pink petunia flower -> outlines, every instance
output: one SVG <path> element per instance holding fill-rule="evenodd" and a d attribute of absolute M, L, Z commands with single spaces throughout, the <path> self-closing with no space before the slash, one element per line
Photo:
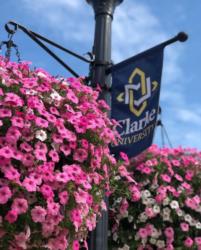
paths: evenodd
<path fill-rule="evenodd" d="M 193 241 L 191 237 L 187 237 L 184 242 L 184 245 L 189 248 L 191 248 L 194 242 Z"/>
<path fill-rule="evenodd" d="M 43 208 L 40 206 L 35 206 L 31 211 L 32 220 L 35 222 L 44 222 L 45 220 L 46 214 L 47 216 L 47 211 Z"/>
<path fill-rule="evenodd" d="M 0 149 L 0 156 L 2 156 L 8 159 L 12 158 L 13 156 L 13 150 L 8 146 L 6 146 Z"/>
<path fill-rule="evenodd" d="M 126 199 L 123 199 L 121 202 L 119 210 L 120 214 L 123 215 L 127 212 L 129 205 Z"/>
<path fill-rule="evenodd" d="M 70 219 L 74 225 L 76 230 L 77 232 L 82 223 L 81 213 L 79 209 L 73 209 L 70 214 Z"/>
<path fill-rule="evenodd" d="M 7 186 L 3 186 L 5 187 L 1 187 L 0 190 L 0 204 L 6 204 L 9 199 L 11 198 L 12 194 L 10 188 Z"/>
<path fill-rule="evenodd" d="M 64 205 L 68 202 L 69 198 L 68 192 L 66 191 L 62 191 L 64 192 L 60 192 L 59 195 L 60 202 L 63 206 Z"/>
<path fill-rule="evenodd" d="M 171 181 L 171 177 L 166 174 L 162 174 L 160 175 L 162 180 L 168 183 L 172 182 Z"/>
<path fill-rule="evenodd" d="M 29 226 L 28 227 L 27 225 L 26 230 L 25 232 L 18 233 L 20 234 L 15 235 L 15 238 L 17 246 L 18 246 L 22 249 L 27 249 L 27 241 L 29 240 L 31 232 Z"/>
<path fill-rule="evenodd" d="M 164 232 L 166 237 L 169 238 L 174 238 L 174 229 L 171 227 L 167 227 Z"/>
<path fill-rule="evenodd" d="M 17 127 L 22 128 L 24 127 L 24 119 L 20 117 L 13 116 L 11 119 L 12 123 L 12 125 Z"/>
<path fill-rule="evenodd" d="M 12 113 L 10 109 L 2 108 L 0 110 L 0 118 L 11 117 L 12 115 Z"/>
<path fill-rule="evenodd" d="M 16 211 L 12 209 L 13 210 L 8 211 L 8 212 L 5 217 L 5 221 L 6 220 L 10 223 L 14 223 L 17 219 L 18 218 L 18 214 L 17 211 Z"/>
<path fill-rule="evenodd" d="M 46 162 L 47 160 L 46 156 L 46 152 L 45 152 L 42 150 L 36 149 L 35 151 L 34 149 L 34 154 L 37 160 L 40 160 Z"/>
<path fill-rule="evenodd" d="M 152 208 L 150 207 L 146 207 L 145 210 L 145 212 L 148 218 L 152 218 L 156 215 L 155 214 Z"/>
<path fill-rule="evenodd" d="M 64 153 L 65 156 L 67 156 L 71 154 L 71 149 L 68 145 L 64 145 L 64 144 L 60 146 L 60 150 Z"/>
<path fill-rule="evenodd" d="M 51 158 L 53 160 L 51 161 L 58 162 L 59 162 L 59 156 L 56 150 L 50 150 L 48 154 Z"/>
<path fill-rule="evenodd" d="M 23 165 L 28 167 L 33 166 L 35 158 L 31 153 L 26 153 L 28 154 L 23 154 L 22 161 Z"/>
<path fill-rule="evenodd" d="M 26 152 L 31 152 L 33 149 L 31 145 L 26 142 L 24 142 L 20 144 L 20 149 L 25 151 Z"/>
<path fill-rule="evenodd" d="M 42 118 L 38 117 L 36 117 L 35 120 L 36 125 L 42 128 L 47 128 L 49 124 L 48 125 L 48 121 Z"/>
<path fill-rule="evenodd" d="M 18 215 L 19 214 L 22 214 L 27 212 L 28 208 L 28 203 L 26 199 L 22 198 L 15 198 L 13 201 L 11 208 L 12 206 L 12 210 L 16 211 Z"/>
<path fill-rule="evenodd" d="M 87 151 L 84 149 L 79 148 L 79 149 L 76 150 L 73 155 L 73 159 L 77 161 L 82 163 L 83 162 L 87 159 L 88 155 Z"/>
<path fill-rule="evenodd" d="M 72 245 L 73 249 L 74 250 L 79 250 L 80 249 L 80 245 L 78 241 L 79 240 L 74 240 L 73 243 L 73 247 Z"/>
<path fill-rule="evenodd" d="M 35 180 L 32 178 L 26 177 L 23 182 L 22 184 L 27 190 L 27 191 L 31 192 L 35 192 L 36 190 L 37 185 Z"/>
<path fill-rule="evenodd" d="M 201 245 L 201 237 L 195 237 L 194 239 L 196 244 L 199 246 Z"/>
<path fill-rule="evenodd" d="M 58 203 L 48 200 L 47 203 L 47 208 L 48 214 L 55 215 L 59 214 L 60 207 L 59 203 Z"/>
<path fill-rule="evenodd" d="M 49 198 L 53 198 L 54 197 L 54 193 L 52 189 L 49 185 L 45 184 L 43 184 L 40 189 L 40 192 L 43 194 L 44 198 L 48 199 Z"/>
<path fill-rule="evenodd" d="M 185 223 L 180 223 L 180 227 L 183 232 L 188 232 L 189 230 L 189 224 Z"/>
<path fill-rule="evenodd" d="M 59 182 L 66 183 L 70 180 L 69 175 L 65 172 L 61 172 L 56 174 L 56 178 L 55 179 Z"/>
<path fill-rule="evenodd" d="M 140 228 L 138 232 L 139 237 L 143 239 L 147 238 L 148 235 L 147 232 L 146 228 Z"/>
<path fill-rule="evenodd" d="M 59 116 L 60 114 L 57 108 L 53 107 L 50 107 L 50 112 L 55 115 Z"/>
<path fill-rule="evenodd" d="M 127 155 L 123 152 L 120 152 L 120 157 L 124 160 L 125 164 L 129 164 L 129 159 Z"/>
<path fill-rule="evenodd" d="M 9 167 L 8 169 L 7 167 L 4 173 L 5 177 L 10 180 L 14 180 L 12 181 L 16 180 L 15 181 L 19 180 L 20 176 L 20 174 L 17 169 L 16 169 L 13 167 Z"/>
<path fill-rule="evenodd" d="M 5 96 L 4 102 L 11 105 L 11 106 L 18 107 L 22 107 L 24 104 L 24 100 L 23 102 L 22 98 L 15 94 L 10 92 L 11 93 L 6 93 L 6 98 Z"/>

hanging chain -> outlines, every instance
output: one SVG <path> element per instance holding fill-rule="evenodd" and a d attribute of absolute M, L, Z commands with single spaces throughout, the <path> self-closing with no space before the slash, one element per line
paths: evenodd
<path fill-rule="evenodd" d="M 171 148 L 173 148 L 173 146 L 171 142 L 168 134 L 166 129 L 164 125 L 163 126 L 163 132 L 167 139 L 168 143 Z"/>
<path fill-rule="evenodd" d="M 16 52 L 16 56 L 19 64 L 20 62 L 21 64 L 21 56 L 17 45 L 14 46 Z"/>
<path fill-rule="evenodd" d="M 160 126 L 161 130 L 161 141 L 162 147 L 165 147 L 165 137 L 166 139 L 168 144 L 172 149 L 173 147 L 168 134 L 166 129 L 162 121 L 162 111 L 160 106 L 159 108 L 159 114 L 158 112 L 159 117 L 157 121 L 157 126 Z"/>
<path fill-rule="evenodd" d="M 0 51 L 2 51 L 2 47 L 5 46 L 6 46 L 6 50 L 5 55 L 6 60 L 9 61 L 11 56 L 11 49 L 14 48 L 18 63 L 22 62 L 21 61 L 20 53 L 17 45 L 13 42 L 12 37 L 13 39 L 13 36 L 17 30 L 17 28 L 13 29 L 15 30 L 6 29 L 6 30 L 8 33 L 8 40 L 6 41 L 2 41 L 0 44 Z"/>
<path fill-rule="evenodd" d="M 6 58 L 9 62 L 11 54 L 11 49 L 13 46 L 13 41 L 12 40 L 13 34 L 8 34 L 8 41 L 6 43 L 7 49 L 5 55 Z"/>

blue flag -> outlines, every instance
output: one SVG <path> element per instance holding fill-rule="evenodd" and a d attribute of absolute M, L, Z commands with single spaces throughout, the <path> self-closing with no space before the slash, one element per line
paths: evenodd
<path fill-rule="evenodd" d="M 149 147 L 152 143 L 155 128 L 157 120 L 157 116 L 159 105 L 160 84 L 162 71 L 164 46 L 159 46 L 155 47 L 115 65 L 111 68 L 112 78 L 112 105 L 111 118 L 115 119 L 120 123 L 117 129 L 121 137 L 118 140 L 118 145 L 111 145 L 111 149 L 112 153 L 117 154 L 122 151 L 128 154 L 129 158 L 137 155 Z"/>

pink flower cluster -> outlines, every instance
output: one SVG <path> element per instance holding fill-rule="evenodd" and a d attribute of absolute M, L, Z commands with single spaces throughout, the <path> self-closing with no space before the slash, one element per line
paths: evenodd
<path fill-rule="evenodd" d="M 106 112 L 108 108 L 104 102 L 98 99 L 99 92 L 90 88 L 84 84 L 84 79 L 71 78 L 67 79 L 56 78 L 41 69 L 31 70 L 27 63 L 20 63 L 8 62 L 0 57 L 0 248 L 9 250 L 36 249 L 64 250 L 69 249 L 76 250 L 83 246 L 87 246 L 86 241 L 87 233 L 95 228 L 97 219 L 105 207 L 103 199 L 105 189 L 109 194 L 109 168 L 115 163 L 115 159 L 109 154 L 108 143 L 115 143 L 116 134 L 113 130 L 113 122 L 108 119 Z"/>
<path fill-rule="evenodd" d="M 112 204 L 110 210 L 110 219 L 111 223 L 110 228 L 111 232 L 110 243 L 111 248 L 138 250 L 151 250 L 194 249 L 201 250 L 201 156 L 201 152 L 188 148 L 189 149 L 177 148 L 173 149 L 165 148 L 161 149 L 154 144 L 146 152 L 131 160 L 129 169 L 134 175 L 137 184 L 132 186 L 128 183 L 127 191 L 116 188 L 116 190 L 112 195 Z"/>

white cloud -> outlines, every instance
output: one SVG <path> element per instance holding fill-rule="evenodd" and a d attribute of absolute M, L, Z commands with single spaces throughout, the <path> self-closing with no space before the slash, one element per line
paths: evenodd
<path fill-rule="evenodd" d="M 32 17 L 30 20 L 33 20 L 33 26 L 37 26 L 40 25 L 40 27 L 46 29 L 51 30 L 52 33 L 56 34 L 56 36 L 61 38 L 67 41 L 87 43 L 87 42 L 91 41 L 92 37 L 92 26 L 89 25 L 89 16 L 92 17 L 92 12 L 91 7 L 87 5 L 85 1 L 81 0 L 33 0 L 21 0 L 23 7 L 29 12 Z"/>
<path fill-rule="evenodd" d="M 198 148 L 200 149 L 201 148 L 200 144 L 201 132 L 197 131 L 188 131 L 188 132 L 183 134 L 183 138 L 181 140 L 181 144 L 184 145 L 188 146 L 190 145 L 192 147 Z"/>
<path fill-rule="evenodd" d="M 24 3 L 31 9 L 37 10 L 41 10 L 45 8 L 49 8 L 48 9 L 57 7 L 56 8 L 60 7 L 65 8 L 77 9 L 80 5 L 81 1 L 79 0 L 46 0 L 23 0 Z"/>
<path fill-rule="evenodd" d="M 175 111 L 175 112 L 177 116 L 178 119 L 184 122 L 190 123 L 192 124 L 199 125 L 200 127 L 201 123 L 201 115 L 198 113 L 193 109 L 190 109 L 192 110 L 185 108 L 187 109 L 181 108 L 176 110 Z"/>
<path fill-rule="evenodd" d="M 126 58 L 134 55 L 158 44 L 172 37 L 172 36 L 177 34 L 169 34 L 163 30 L 165 29 L 161 24 L 160 19 L 153 14 L 148 6 L 137 1 L 129 1 L 122 4 L 120 8 L 117 8 L 114 18 L 113 25 L 113 58 L 116 63 Z M 182 71 L 179 65 L 179 61 L 181 53 L 181 50 L 178 46 L 172 45 L 165 48 L 165 55 L 163 77 L 163 84 L 172 84 L 172 82 L 176 82 L 182 75 Z"/>
<path fill-rule="evenodd" d="M 118 8 L 116 10 L 113 23 L 113 39 L 114 51 L 113 55 L 115 61 L 118 61 L 147 49 L 151 46 L 153 46 L 165 39 L 166 35 L 161 29 L 159 20 L 153 15 L 147 6 L 135 1 L 135 3 L 131 2 L 124 3 Z"/>

